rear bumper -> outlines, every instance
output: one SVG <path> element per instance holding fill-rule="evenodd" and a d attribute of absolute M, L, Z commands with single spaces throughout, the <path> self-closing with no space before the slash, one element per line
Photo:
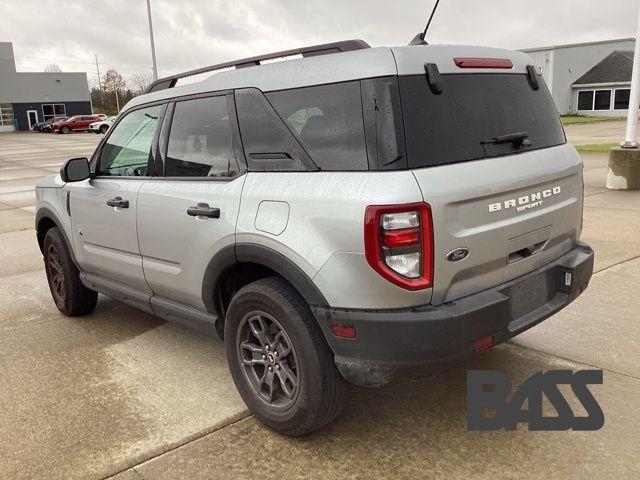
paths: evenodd
<path fill-rule="evenodd" d="M 379 386 L 388 383 L 399 374 L 419 370 L 423 372 L 437 366 L 471 355 L 476 351 L 475 342 L 492 336 L 495 344 L 501 343 L 539 323 L 571 303 L 587 286 L 593 271 L 594 257 L 593 250 L 585 243 L 579 245 L 553 262 L 524 276 L 493 288 L 437 307 L 426 305 L 409 309 L 389 310 L 353 310 L 316 307 L 312 308 L 335 356 L 336 366 L 347 381 L 360 386 Z M 354 340 L 334 336 L 330 328 L 336 324 L 354 326 L 358 335 Z M 570 285 L 565 284 L 570 275 Z"/>

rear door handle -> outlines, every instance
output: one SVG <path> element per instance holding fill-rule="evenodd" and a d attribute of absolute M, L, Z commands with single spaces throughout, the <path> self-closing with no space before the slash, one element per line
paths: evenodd
<path fill-rule="evenodd" d="M 128 200 L 124 200 L 120 197 L 119 196 L 107 201 L 107 205 L 111 207 L 128 208 L 129 208 L 129 202 Z"/>
<path fill-rule="evenodd" d="M 218 208 L 211 207 L 206 203 L 199 203 L 194 207 L 189 207 L 187 210 L 187 214 L 190 216 L 196 217 L 200 216 L 212 218 L 220 218 L 220 209 Z"/>

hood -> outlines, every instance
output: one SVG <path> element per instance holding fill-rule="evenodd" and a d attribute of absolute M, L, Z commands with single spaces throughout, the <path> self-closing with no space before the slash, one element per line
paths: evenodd
<path fill-rule="evenodd" d="M 44 178 L 36 184 L 36 188 L 62 188 L 65 184 L 61 179 L 60 174 L 54 174 L 56 175 L 51 175 Z"/>

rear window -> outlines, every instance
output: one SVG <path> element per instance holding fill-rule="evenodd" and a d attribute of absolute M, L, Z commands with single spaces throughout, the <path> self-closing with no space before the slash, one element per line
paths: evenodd
<path fill-rule="evenodd" d="M 409 168 L 417 168 L 454 163 L 511 154 L 559 145 L 566 142 L 558 114 L 548 89 L 542 84 L 539 90 L 532 90 L 526 75 L 512 74 L 450 74 L 442 76 L 443 88 L 441 94 L 435 95 L 430 89 L 425 75 L 399 77 L 399 81 L 405 125 L 406 146 Z M 526 131 L 531 146 L 522 146 L 515 143 L 496 144 L 485 143 L 493 138 Z"/>
<path fill-rule="evenodd" d="M 368 164 L 363 119 L 360 83 L 359 81 L 272 92 L 265 95 L 309 154 L 314 163 L 324 170 L 368 170 Z"/>

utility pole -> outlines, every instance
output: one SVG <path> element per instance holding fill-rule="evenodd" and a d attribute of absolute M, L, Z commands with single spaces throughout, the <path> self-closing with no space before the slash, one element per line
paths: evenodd
<path fill-rule="evenodd" d="M 152 61 L 153 79 L 154 81 L 158 79 L 158 74 L 155 48 L 154 37 L 151 11 L 150 0 L 146 0 L 147 8 L 149 28 L 151 49 Z"/>
<path fill-rule="evenodd" d="M 99 87 L 100 92 L 102 91 L 101 78 L 99 68 L 99 66 L 97 54 L 95 54 L 95 60 L 97 72 Z"/>
<path fill-rule="evenodd" d="M 606 188 L 618 190 L 640 190 L 640 150 L 637 139 L 638 118 L 640 103 L 640 11 L 639 11 L 632 73 L 625 139 L 618 148 L 611 149 L 609 156 L 609 165 L 606 183 Z"/>
<path fill-rule="evenodd" d="M 102 86 L 100 73 L 98 59 L 97 54 L 95 54 L 95 61 L 96 65 L 97 73 L 99 88 L 98 97 L 100 105 L 100 109 L 102 110 L 104 106 L 103 104 L 102 93 Z M 93 104 L 92 106 L 92 112 L 93 110 Z M 91 92 L 90 95 L 91 97 Z"/>

